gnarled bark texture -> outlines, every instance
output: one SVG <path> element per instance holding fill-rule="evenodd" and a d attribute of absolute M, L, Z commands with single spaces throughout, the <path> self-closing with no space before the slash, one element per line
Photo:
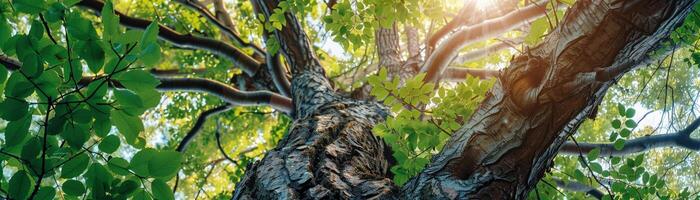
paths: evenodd
<path fill-rule="evenodd" d="M 475 113 L 422 172 L 400 189 L 393 183 L 389 172 L 391 153 L 384 143 L 371 134 L 372 127 L 384 119 L 388 112 L 379 103 L 345 98 L 334 92 L 313 53 L 301 26 L 292 14 L 286 13 L 288 25 L 273 34 L 281 44 L 281 50 L 292 70 L 292 93 L 295 109 L 293 116 L 295 120 L 289 132 L 279 143 L 278 147 L 266 154 L 265 158 L 249 167 L 246 175 L 237 186 L 233 199 L 464 199 L 471 198 L 494 199 L 523 199 L 542 177 L 562 144 L 578 127 L 600 102 L 607 89 L 622 73 L 606 81 L 595 80 L 598 71 L 628 71 L 646 58 L 647 53 L 658 47 L 660 43 L 685 17 L 696 0 L 580 0 L 569 11 L 559 26 L 539 45 L 512 59 L 511 66 L 501 72 L 496 83 Z M 269 15 L 278 1 L 255 0 L 263 14 Z M 626 66 L 625 70 L 600 70 L 600 68 Z"/>

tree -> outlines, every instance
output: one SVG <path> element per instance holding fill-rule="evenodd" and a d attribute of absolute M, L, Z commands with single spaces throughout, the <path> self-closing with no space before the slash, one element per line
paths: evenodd
<path fill-rule="evenodd" d="M 495 199 L 556 198 L 569 193 L 607 199 L 650 198 L 690 198 L 689 185 L 666 188 L 666 171 L 644 166 L 646 151 L 660 147 L 682 147 L 696 152 L 700 143 L 690 135 L 700 126 L 700 119 L 694 119 L 696 98 L 691 93 L 697 69 L 686 66 L 679 81 L 669 82 L 674 59 L 692 67 L 700 63 L 698 4 L 693 0 L 666 0 L 496 1 L 468 0 L 455 3 L 462 7 L 446 22 L 444 11 L 456 11 L 439 1 L 328 1 L 324 2 L 259 0 L 233 2 L 238 10 L 230 13 L 224 0 L 162 2 L 81 0 L 47 1 L 15 0 L 0 6 L 0 91 L 0 117 L 6 122 L 0 160 L 11 174 L 0 178 L 2 197 L 16 199 L 43 199 L 75 197 L 98 199 L 174 199 L 176 194 L 182 198 L 283 199 Z M 636 107 L 662 109 L 673 133 L 650 135 L 657 130 L 637 129 Z M 663 88 L 663 108 L 650 97 L 641 105 L 616 91 L 620 88 L 645 88 L 652 81 L 651 88 Z M 226 177 L 216 196 L 210 196 L 205 187 L 210 178 Z M 664 76 L 643 72 L 656 62 L 669 63 Z M 593 137 L 607 137 L 611 143 L 577 142 L 590 131 L 598 131 Z M 330 44 L 343 47 L 344 53 L 332 52 L 318 46 Z M 316 38 L 331 32 L 333 43 Z M 506 63 L 505 69 L 492 69 L 495 63 Z M 666 112 L 669 87 L 672 109 Z M 350 55 L 347 64 L 340 60 L 341 54 Z M 675 111 L 675 105 L 686 108 L 688 112 Z M 634 70 L 643 71 L 632 76 L 623 76 Z M 677 97 L 692 106 L 674 102 Z M 688 155 L 678 163 L 688 164 Z M 629 139 L 646 133 L 651 136 Z"/>

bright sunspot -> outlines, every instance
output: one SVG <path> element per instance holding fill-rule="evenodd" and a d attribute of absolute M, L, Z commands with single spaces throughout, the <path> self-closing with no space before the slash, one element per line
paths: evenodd
<path fill-rule="evenodd" d="M 483 11 L 494 6 L 495 0 L 474 0 L 476 8 Z"/>

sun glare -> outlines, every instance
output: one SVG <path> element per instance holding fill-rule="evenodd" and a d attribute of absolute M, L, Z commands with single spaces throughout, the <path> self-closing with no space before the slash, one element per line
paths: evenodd
<path fill-rule="evenodd" d="M 483 11 L 483 10 L 487 10 L 491 8 L 495 5 L 495 1 L 497 0 L 474 0 L 476 8 Z"/>

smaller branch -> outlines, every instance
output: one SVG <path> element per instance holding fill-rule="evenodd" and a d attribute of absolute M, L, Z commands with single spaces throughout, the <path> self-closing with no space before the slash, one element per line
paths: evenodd
<path fill-rule="evenodd" d="M 221 143 L 220 135 L 221 137 L 220 130 L 220 125 L 218 122 L 216 127 L 215 134 L 215 135 L 217 146 L 221 154 L 230 162 L 235 165 L 238 165 L 238 162 L 230 157 L 226 151 L 224 149 Z"/>
<path fill-rule="evenodd" d="M 440 40 L 467 22 L 468 19 L 471 19 L 467 16 L 467 13 L 473 13 L 475 6 L 475 1 L 467 1 L 464 5 L 458 12 L 457 16 L 456 16 L 450 21 L 439 29 L 434 33 L 428 37 L 427 42 L 428 53 L 434 49 L 437 45 Z"/>
<path fill-rule="evenodd" d="M 291 84 L 287 76 L 287 72 L 282 63 L 280 59 L 280 55 L 279 52 L 272 55 L 270 53 L 266 54 L 266 63 L 267 69 L 271 76 L 272 81 L 279 92 L 284 96 L 291 97 Z"/>
<path fill-rule="evenodd" d="M 259 69 L 260 63 L 256 60 L 237 48 L 229 44 L 209 38 L 196 36 L 189 34 L 182 34 L 168 27 L 161 25 L 159 25 L 158 37 L 173 44 L 174 45 L 183 48 L 188 48 L 205 50 L 226 58 L 230 60 L 244 71 L 251 77 L 255 75 Z M 115 10 L 115 14 L 119 17 L 119 22 L 126 27 L 137 29 L 145 29 L 153 22 L 148 20 L 128 16 L 120 12 Z M 98 16 L 105 3 L 100 0 L 82 0 L 77 5 L 84 7 L 95 12 Z"/>
<path fill-rule="evenodd" d="M 4 55 L 0 55 L 0 64 L 4 65 L 7 69 L 12 71 L 17 70 L 19 70 L 22 64 L 22 63 L 15 59 L 8 57 Z"/>
<path fill-rule="evenodd" d="M 270 74 L 273 83 L 279 92 L 284 96 L 291 97 L 291 84 L 287 76 L 287 72 L 282 63 L 280 59 L 280 51 L 273 54 L 270 52 L 266 52 L 265 59 L 267 70 Z M 266 43 L 271 35 L 267 34 L 268 33 L 263 33 L 263 38 Z"/>
<path fill-rule="evenodd" d="M 250 106 L 269 105 L 276 109 L 289 114 L 293 111 L 293 105 L 291 99 L 269 91 L 242 91 L 223 83 L 209 79 L 199 78 L 169 78 L 161 77 L 159 79 L 162 83 L 156 88 L 161 91 L 182 91 L 205 92 L 218 96 L 229 103 L 242 106 Z"/>
<path fill-rule="evenodd" d="M 473 43 L 484 40 L 491 36 L 507 32 L 523 25 L 544 15 L 547 11 L 546 6 L 530 5 L 519 10 L 511 12 L 501 17 L 486 20 L 481 23 L 458 30 L 438 46 L 430 56 L 421 70 L 421 72 L 426 72 L 424 82 L 435 82 L 440 76 L 461 48 Z"/>
<path fill-rule="evenodd" d="M 446 71 L 443 78 L 449 81 L 464 81 L 468 74 L 469 75 L 480 78 L 481 79 L 488 79 L 493 78 L 498 76 L 500 72 L 499 70 L 480 69 L 462 68 L 455 67 L 451 67 L 446 70 Z"/>
<path fill-rule="evenodd" d="M 700 151 L 700 139 L 695 139 L 690 137 L 690 134 L 700 126 L 700 118 L 696 118 L 689 126 L 678 132 L 669 134 L 653 135 L 634 139 L 626 141 L 624 147 L 620 150 L 615 149 L 613 144 L 607 143 L 578 143 L 578 145 L 571 142 L 564 143 L 559 151 L 559 155 L 573 155 L 586 154 L 596 148 L 601 148 L 600 157 L 621 156 L 648 151 L 655 148 L 670 147 L 679 147 L 695 151 Z"/>
<path fill-rule="evenodd" d="M 585 192 L 585 193 L 594 197 L 598 199 L 602 199 L 604 193 L 598 190 L 597 189 L 582 183 L 576 182 L 564 182 L 563 180 L 557 179 L 553 179 L 557 186 L 557 187 L 561 188 L 565 190 L 577 192 Z"/>
<path fill-rule="evenodd" d="M 195 123 L 185 136 L 181 141 L 176 149 L 176 151 L 180 152 L 184 152 L 189 144 L 193 139 L 201 130 L 206 121 L 210 116 L 230 110 L 233 107 L 229 104 L 225 104 L 205 111 L 200 114 Z"/>
<path fill-rule="evenodd" d="M 462 64 L 479 59 L 492 54 L 511 47 L 517 50 L 515 46 L 517 44 L 522 43 L 522 39 L 515 39 L 514 41 L 504 40 L 499 40 L 502 42 L 476 50 L 460 55 L 453 60 L 452 63 Z"/>
<path fill-rule="evenodd" d="M 291 99 L 269 91 L 253 91 L 249 92 L 240 90 L 218 81 L 202 78 L 184 78 L 162 77 L 157 77 L 161 83 L 156 89 L 160 91 L 183 91 L 202 92 L 212 94 L 233 105 L 248 106 L 252 106 L 269 105 L 274 108 L 287 114 L 291 114 L 294 109 Z M 10 70 L 18 70 L 21 66 L 21 62 L 0 54 L 0 63 Z M 77 83 L 80 85 L 87 85 L 93 81 L 101 79 L 101 76 L 94 76 L 90 77 L 84 77 Z M 123 87 L 118 81 L 110 80 L 110 86 L 117 87 Z"/>
<path fill-rule="evenodd" d="M 176 0 L 176 2 L 180 3 L 196 11 L 210 22 L 220 29 L 227 37 L 233 40 L 238 44 L 244 47 L 252 48 L 257 56 L 264 57 L 265 53 L 261 48 L 253 44 L 245 42 L 238 34 L 234 29 L 232 23 L 222 22 L 221 20 L 217 19 L 215 15 L 210 12 L 204 5 L 198 3 L 191 0 Z M 218 1 L 221 5 L 217 5 L 217 13 L 220 6 L 223 8 L 223 2 Z M 228 22 L 230 22 L 230 16 L 226 15 L 229 17 Z M 217 1 L 214 1 L 216 5 Z M 225 10 L 222 12 L 225 13 Z"/>
<path fill-rule="evenodd" d="M 205 68 L 199 68 L 191 69 L 184 71 L 182 71 L 178 69 L 155 69 L 155 68 L 150 70 L 150 73 L 158 77 L 164 77 L 175 76 L 193 74 L 199 74 L 204 73 L 208 70 Z"/>

